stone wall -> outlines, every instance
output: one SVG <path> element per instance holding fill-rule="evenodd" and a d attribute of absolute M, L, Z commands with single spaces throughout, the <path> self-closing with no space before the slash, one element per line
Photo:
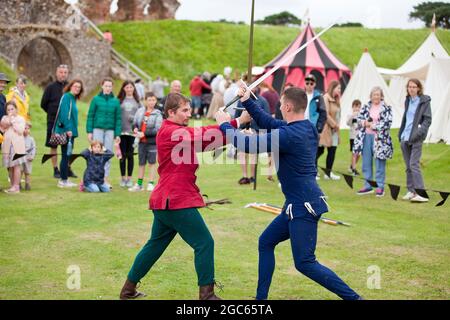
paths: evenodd
<path fill-rule="evenodd" d="M 17 71 L 25 74 L 38 84 L 45 85 L 50 81 L 54 80 L 56 67 L 60 64 L 69 64 L 71 78 L 82 78 L 87 94 L 98 86 L 102 78 L 110 75 L 111 58 L 110 51 L 110 46 L 106 41 L 90 32 L 84 23 L 63 0 L 2 0 L 8 10 L 0 10 L 0 52 L 13 62 Z"/>
<path fill-rule="evenodd" d="M 180 4 L 177 0 L 118 0 L 118 10 L 112 15 L 109 14 L 110 10 L 111 0 L 79 0 L 79 4 L 80 8 L 86 16 L 97 24 L 112 21 L 148 20 L 170 19 L 174 19 L 176 11 L 179 8 Z M 147 6 L 147 14 L 144 12 Z"/>

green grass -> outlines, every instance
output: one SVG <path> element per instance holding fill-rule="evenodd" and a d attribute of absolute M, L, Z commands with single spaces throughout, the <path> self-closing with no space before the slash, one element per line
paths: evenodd
<path fill-rule="evenodd" d="M 119 188 L 119 165 L 117 159 L 113 160 L 112 171 L 113 191 L 109 194 L 89 194 L 57 188 L 49 161 L 42 166 L 38 155 L 33 168 L 32 191 L 13 196 L 0 192 L 0 299 L 116 299 L 135 256 L 149 237 L 152 215 L 147 209 L 149 194 L 145 192 L 137 194 Z M 380 199 L 371 196 L 359 197 L 342 181 L 320 181 L 320 186 L 329 197 L 331 212 L 325 216 L 351 223 L 353 227 L 336 227 L 324 224 L 319 224 L 319 236 L 316 254 L 319 261 L 330 267 L 358 292 L 368 299 L 450 299 L 449 202 L 442 207 L 433 206 L 441 200 L 437 193 L 431 193 L 431 203 L 419 205 L 393 200 L 388 196 Z M 256 287 L 258 255 L 257 251 L 258 237 L 274 217 L 268 213 L 243 208 L 245 204 L 256 201 L 282 205 L 283 197 L 276 183 L 270 183 L 259 175 L 258 190 L 254 192 L 250 186 L 239 186 L 236 181 L 242 176 L 238 165 L 203 164 L 198 172 L 198 185 L 211 199 L 228 198 L 234 203 L 223 206 L 215 206 L 213 211 L 201 208 L 202 214 L 215 240 L 215 256 L 216 278 L 225 285 L 225 291 L 219 295 L 226 299 L 253 299 Z M 143 279 L 141 289 L 148 294 L 148 299 L 195 299 L 198 295 L 192 249 L 177 236 L 167 250 L 148 275 Z M 295 270 L 289 243 L 279 244 L 276 251 L 277 265 L 270 293 L 270 299 L 336 299 L 336 297 Z M 450 147 L 442 144 L 424 145 L 422 161 L 426 186 L 431 189 L 448 191 L 450 187 Z M 39 154 L 48 152 L 44 147 L 45 129 L 45 115 L 38 105 L 43 91 L 31 84 L 30 89 L 33 124 L 32 134 L 36 140 Z M 405 185 L 404 166 L 399 146 L 396 142 L 394 157 L 387 165 L 387 182 Z M 344 173 L 349 162 L 347 131 L 343 131 L 334 169 Z M 80 103 L 80 136 L 75 143 L 75 153 L 85 148 L 88 143 L 84 131 L 88 104 Z M 69 276 L 66 271 L 71 264 L 81 268 L 81 290 L 69 290 L 65 284 Z M 373 265 L 381 267 L 381 290 L 367 289 L 367 268 Z M 74 170 L 81 177 L 85 167 L 84 161 L 78 159 L 74 164 Z M 14 79 L 14 73 L 0 60 L 0 70 Z M 8 185 L 5 171 L 0 177 L 0 186 L 4 188 Z M 324 156 L 318 164 L 324 166 Z M 361 187 L 358 181 L 354 188 Z"/>
<path fill-rule="evenodd" d="M 181 79 L 184 86 L 183 92 L 187 92 L 190 79 L 196 74 L 206 70 L 212 73 L 223 73 L 223 68 L 228 65 L 243 72 L 247 71 L 247 65 L 249 26 L 220 23 L 184 21 L 163 20 L 161 21 L 114 23 L 103 24 L 99 27 L 103 30 L 109 29 L 114 35 L 114 48 L 140 67 L 154 78 L 158 75 L 172 79 Z M 429 29 L 410 30 L 390 29 L 342 28 L 333 28 L 323 35 L 322 39 L 329 48 L 341 61 L 352 69 L 357 65 L 364 48 L 368 48 L 378 66 L 389 68 L 397 68 L 416 50 L 429 34 Z M 254 35 L 254 54 L 253 61 L 255 65 L 264 65 L 272 59 L 283 49 L 294 40 L 300 29 L 294 28 L 256 25 Z M 437 35 L 444 47 L 450 52 L 450 31 L 438 30 Z"/>

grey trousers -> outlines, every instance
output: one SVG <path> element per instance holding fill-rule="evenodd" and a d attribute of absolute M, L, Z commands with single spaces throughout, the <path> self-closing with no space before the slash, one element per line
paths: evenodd
<path fill-rule="evenodd" d="M 424 184 L 422 175 L 420 167 L 420 161 L 422 153 L 422 147 L 423 143 L 421 142 L 411 144 L 407 141 L 401 141 L 401 148 L 406 167 L 407 183 L 407 187 L 410 192 L 416 193 L 414 189 L 424 189 Z"/>

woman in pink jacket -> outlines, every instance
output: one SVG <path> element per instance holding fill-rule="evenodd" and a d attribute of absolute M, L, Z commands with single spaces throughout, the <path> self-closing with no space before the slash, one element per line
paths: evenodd
<path fill-rule="evenodd" d="M 14 155 L 19 154 L 25 154 L 25 142 L 23 134 L 25 127 L 25 119 L 18 115 L 18 110 L 14 101 L 7 102 L 5 107 L 6 111 L 6 115 L 1 120 L 0 125 L 5 133 L 4 134 L 4 140 L 2 145 L 3 165 L 8 168 L 11 185 L 10 189 L 4 190 L 7 193 L 19 193 L 20 189 L 21 165 L 26 162 L 26 157 L 21 157 L 15 160 L 14 159 Z"/>

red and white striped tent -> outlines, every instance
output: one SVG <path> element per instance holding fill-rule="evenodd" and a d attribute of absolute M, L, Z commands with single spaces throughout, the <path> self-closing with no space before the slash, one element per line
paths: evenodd
<path fill-rule="evenodd" d="M 289 59 L 273 74 L 266 81 L 274 87 L 280 93 L 285 84 L 290 82 L 296 86 L 304 88 L 304 79 L 307 74 L 311 73 L 316 77 L 317 81 L 316 89 L 322 90 L 326 90 L 329 84 L 332 80 L 336 80 L 340 81 L 343 91 L 352 75 L 350 69 L 337 59 L 319 38 L 309 45 L 303 50 L 293 57 Z M 306 27 L 300 35 L 274 59 L 264 66 L 266 72 L 268 71 L 284 58 L 293 52 L 309 40 L 315 36 L 314 32 L 309 22 Z"/>

